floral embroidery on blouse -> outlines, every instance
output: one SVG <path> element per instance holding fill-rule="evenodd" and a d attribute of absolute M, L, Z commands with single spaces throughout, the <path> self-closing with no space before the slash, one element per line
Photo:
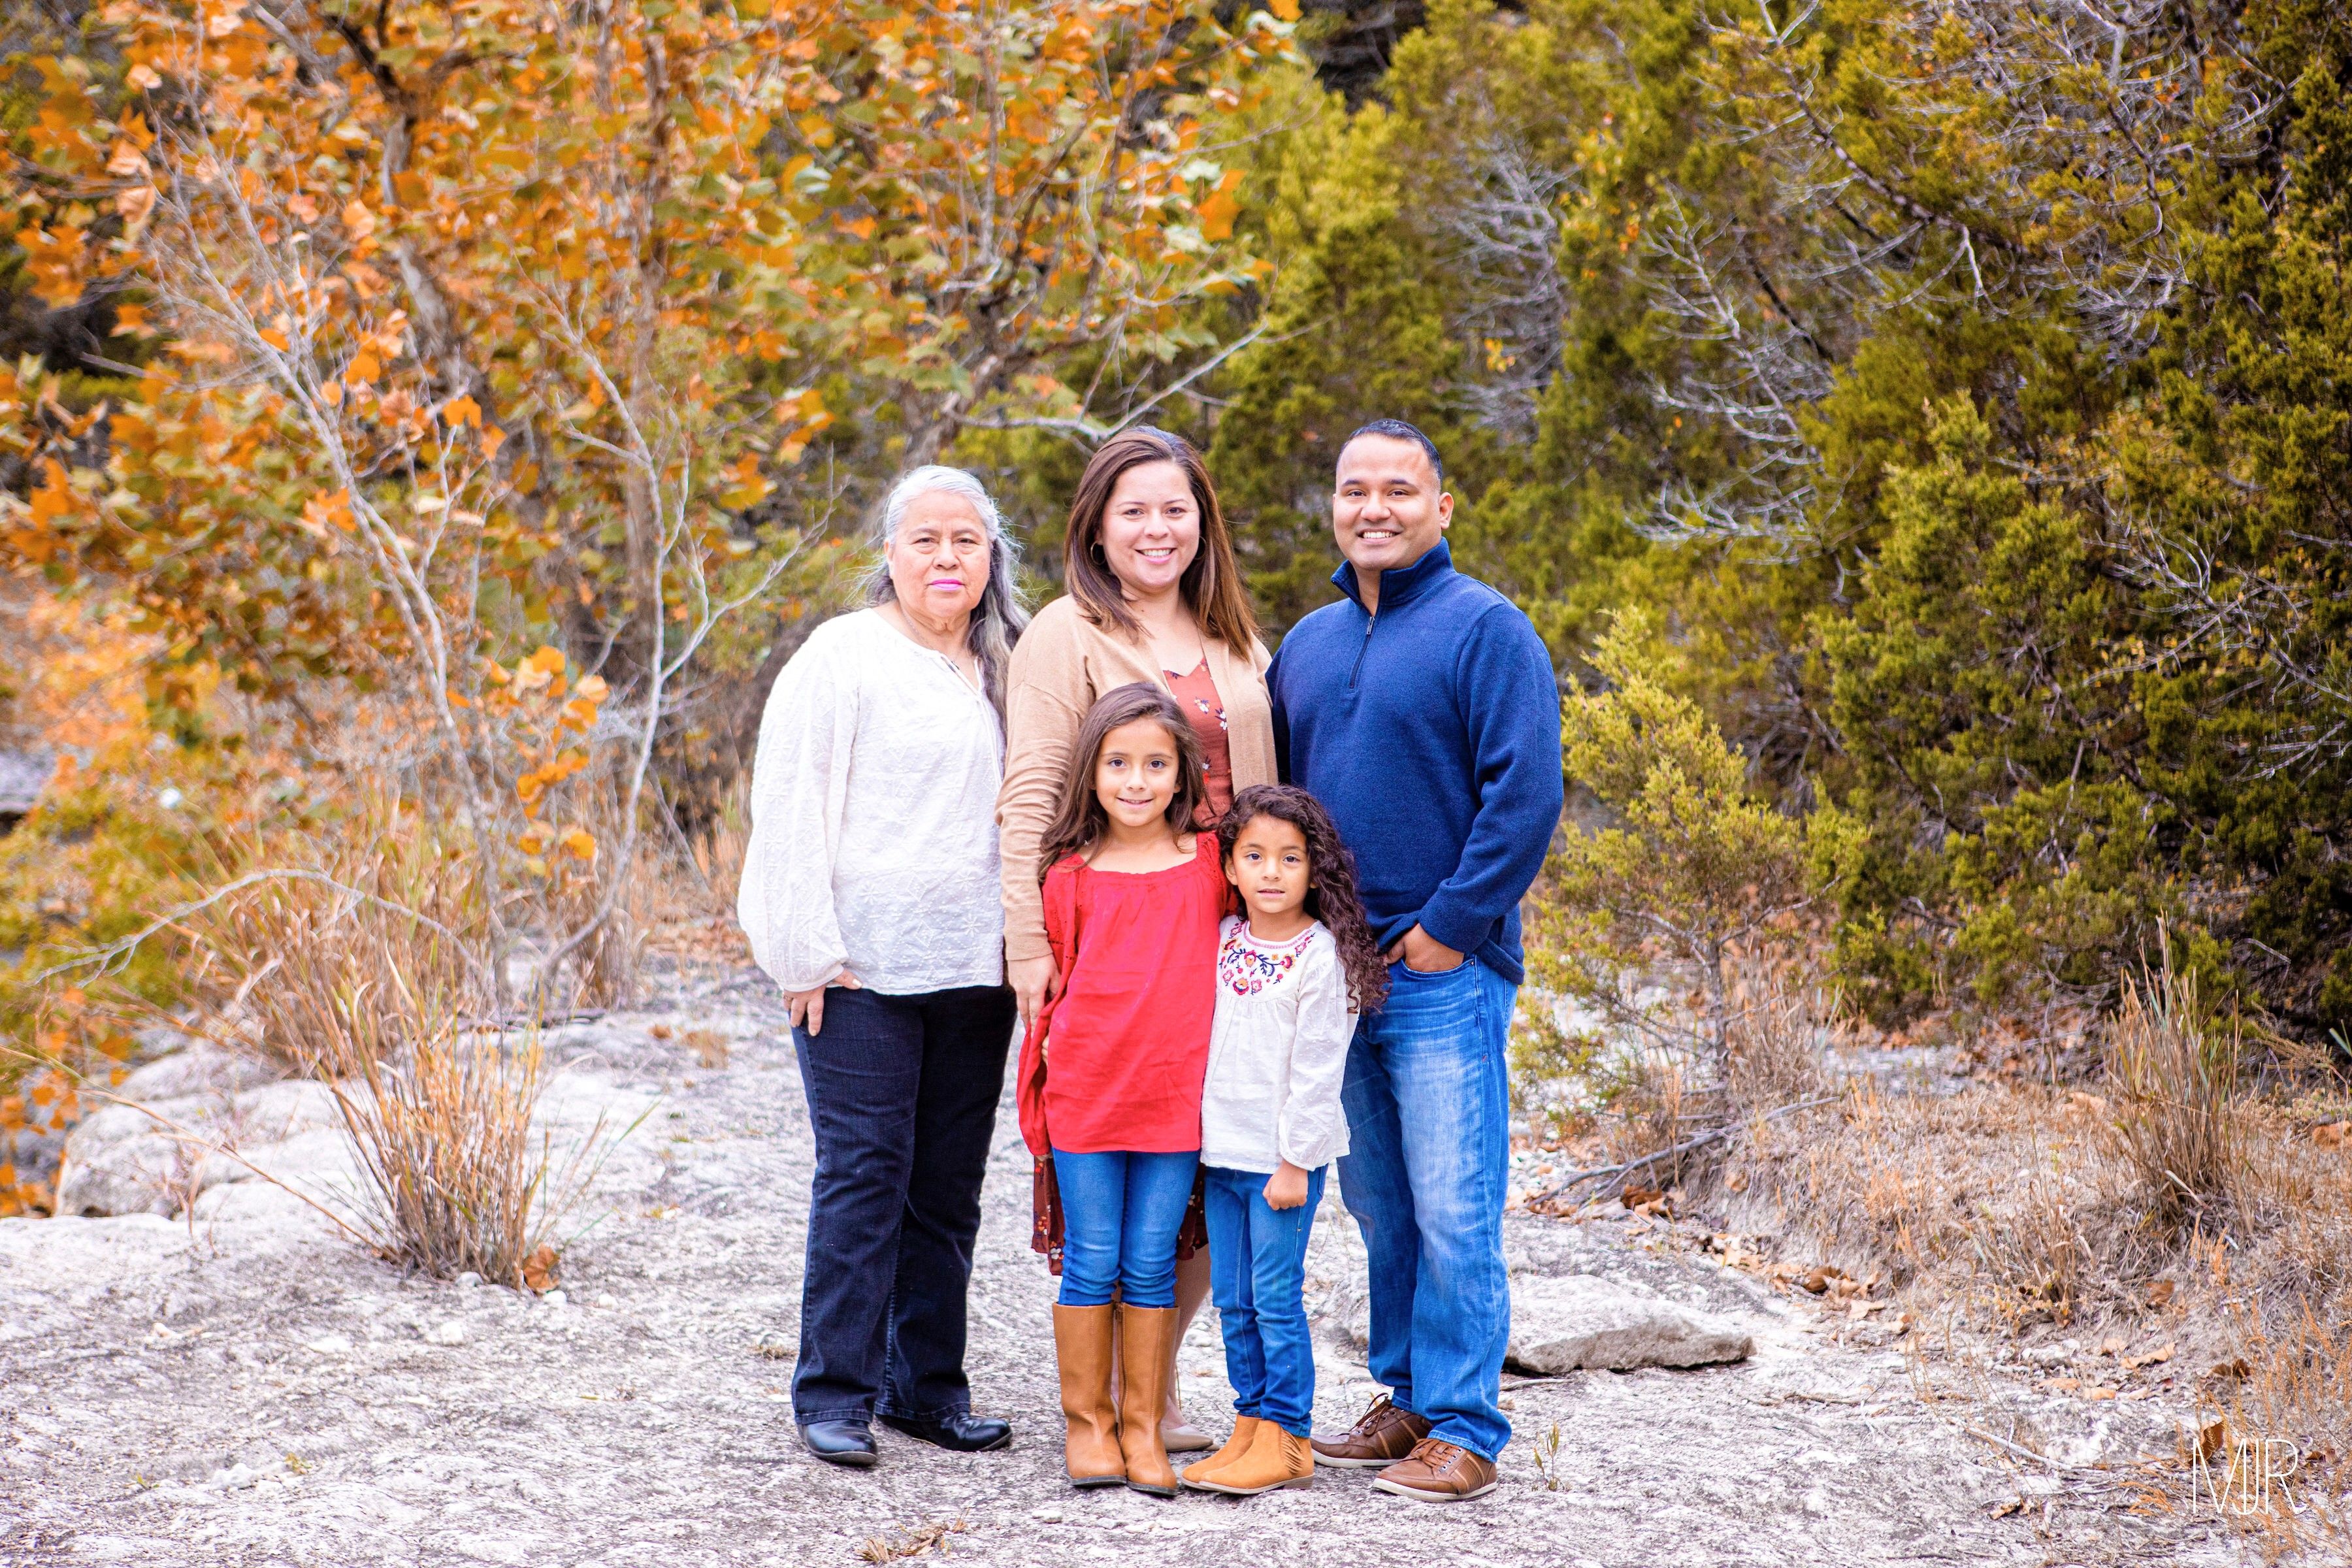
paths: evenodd
<path fill-rule="evenodd" d="M 1254 995 L 1276 984 L 1288 973 L 1305 943 L 1305 935 L 1281 950 L 1269 952 L 1245 939 L 1246 924 L 1237 927 L 1222 944 L 1218 960 L 1218 982 L 1238 996 Z"/>

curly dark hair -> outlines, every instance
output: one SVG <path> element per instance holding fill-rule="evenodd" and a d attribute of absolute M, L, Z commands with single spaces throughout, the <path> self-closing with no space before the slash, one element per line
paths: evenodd
<path fill-rule="evenodd" d="M 1360 1016 L 1378 1009 L 1389 990 L 1387 962 L 1375 942 L 1357 890 L 1354 862 L 1328 812 L 1310 792 L 1294 785 L 1254 785 L 1240 791 L 1216 827 L 1221 855 L 1229 871 L 1238 835 L 1256 817 L 1270 816 L 1297 826 L 1307 845 L 1309 882 L 1305 906 L 1307 913 L 1322 922 L 1333 936 L 1352 999 Z"/>
<path fill-rule="evenodd" d="M 1070 754 L 1059 812 L 1041 839 L 1036 866 L 1041 885 L 1053 867 L 1068 854 L 1087 852 L 1100 837 L 1109 820 L 1096 791 L 1095 778 L 1100 752 L 1108 732 L 1139 720 L 1154 720 L 1166 730 L 1179 756 L 1179 778 L 1165 817 L 1177 836 L 1192 831 L 1196 812 L 1206 796 L 1203 758 L 1198 734 L 1172 697 L 1159 686 L 1139 681 L 1106 692 L 1085 715 Z"/>

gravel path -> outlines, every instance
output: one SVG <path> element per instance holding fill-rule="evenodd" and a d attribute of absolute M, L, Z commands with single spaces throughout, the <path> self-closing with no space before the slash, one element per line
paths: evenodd
<path fill-rule="evenodd" d="M 1962 1430 L 1969 1423 L 2090 1445 L 2078 1458 L 2131 1458 L 2155 1441 L 2156 1415 L 2128 1430 L 1950 1374 L 1778 1300 L 1744 1276 L 1644 1251 L 1626 1225 L 1510 1219 L 1516 1271 L 1610 1274 L 1748 1321 L 1758 1353 L 1738 1367 L 1578 1375 L 1515 1386 L 1503 1489 L 1480 1503 L 1432 1508 L 1372 1492 L 1367 1473 L 1320 1473 L 1313 1489 L 1245 1500 L 1072 1492 L 1062 1482 L 1045 1272 L 1027 1248 L 1027 1162 L 1008 1107 L 1001 1118 L 973 1289 L 971 1369 L 978 1404 L 1017 1424 L 1011 1452 L 952 1457 L 881 1431 L 882 1464 L 862 1475 L 822 1467 L 798 1447 L 786 1401 L 811 1151 L 799 1083 L 772 993 L 753 973 L 677 982 L 661 1006 L 558 1032 L 574 1106 L 653 1111 L 605 1169 L 598 1197 L 613 1210 L 567 1256 L 564 1306 L 499 1290 L 399 1279 L 266 1187 L 210 1226 L 147 1218 L 0 1222 L 0 1564 L 274 1565 L 493 1564 L 681 1568 L 854 1563 L 876 1538 L 902 1546 L 941 1525 L 950 1556 L 996 1564 L 1106 1562 L 1216 1565 L 1872 1563 L 2239 1560 L 2213 1527 L 2129 1516 L 2116 1489 L 2017 1463 Z M 1309 1266 L 1324 1323 L 1318 1424 L 1344 1426 L 1373 1391 L 1340 1328 L 1360 1291 L 1360 1254 L 1333 1188 Z M 1184 1394 L 1201 1423 L 1222 1431 L 1228 1397 L 1211 1312 L 1186 1346 Z M 736 1042 L 723 1069 L 700 1065 L 676 1035 L 715 1028 Z M 1560 1441 L 1549 1484 L 1534 1455 L 1557 1426 Z"/>

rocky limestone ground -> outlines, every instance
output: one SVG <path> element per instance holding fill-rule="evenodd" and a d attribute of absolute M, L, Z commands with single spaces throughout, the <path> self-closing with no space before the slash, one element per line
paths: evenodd
<path fill-rule="evenodd" d="M 1774 1295 L 1750 1275 L 1659 1248 L 1660 1223 L 1626 1214 L 1582 1224 L 1513 1214 L 1507 1226 L 1524 1365 L 1747 1355 L 1734 1363 L 1507 1378 L 1515 1432 L 1498 1492 L 1477 1503 L 1435 1508 L 1372 1492 L 1367 1473 L 1320 1473 L 1313 1489 L 1249 1500 L 1072 1491 L 1062 1482 L 1045 1271 L 1028 1247 L 1028 1163 L 1007 1104 L 991 1171 L 971 1306 L 975 1400 L 1017 1424 L 1011 1452 L 951 1457 L 885 1431 L 877 1469 L 845 1473 L 814 1462 L 794 1440 L 787 1396 L 812 1152 L 800 1085 L 774 993 L 751 971 L 670 974 L 652 1008 L 553 1031 L 550 1047 L 569 1064 L 551 1108 L 559 1137 L 644 1118 L 602 1170 L 590 1226 L 568 1248 L 560 1296 L 404 1278 L 341 1240 L 304 1204 L 230 1161 L 142 1155 L 178 1185 L 163 1214 L 0 1222 L 0 1565 L 124 1563 L 154 1568 L 503 1564 L 612 1568 L 848 1563 L 901 1547 L 989 1563 L 1181 1563 L 1192 1568 L 1446 1563 L 1609 1564 L 2239 1562 L 2238 1538 L 2210 1519 L 2137 1512 L 2111 1467 L 2172 1451 L 2173 1414 L 2146 1405 L 2083 1406 L 1951 1364 L 1885 1329 Z M 316 1088 L 215 1081 L 163 1063 L 180 1120 L 232 1131 L 250 1161 L 324 1195 L 349 1174 L 321 1128 Z M 1360 1363 L 1362 1253 L 1335 1196 L 1318 1219 L 1309 1287 L 1321 1333 L 1318 1423 L 1342 1426 L 1374 1392 Z M 1229 1397 L 1212 1311 L 1186 1345 L 1184 1394 L 1202 1424 L 1221 1429 Z M 1968 1429 L 2026 1441 L 2051 1460 L 2004 1448 Z M 137 1208 L 137 1182 L 91 1202 Z"/>

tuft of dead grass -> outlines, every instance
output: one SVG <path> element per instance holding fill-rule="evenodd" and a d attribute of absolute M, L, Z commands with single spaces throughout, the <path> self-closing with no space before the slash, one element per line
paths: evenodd
<path fill-rule="evenodd" d="M 586 1192 L 606 1142 L 602 1121 L 560 1158 L 547 1131 L 533 1132 L 534 1113 L 544 1084 L 544 1058 L 535 1034 L 517 1041 L 495 1033 L 463 1034 L 443 1019 L 425 1021 L 405 1046 L 389 1052 L 358 1051 L 344 1061 L 320 1064 L 358 1152 L 366 1184 L 359 1213 L 373 1250 L 386 1260 L 441 1279 L 469 1270 L 490 1281 L 542 1291 L 557 1282 L 558 1228 Z"/>
<path fill-rule="evenodd" d="M 420 875 L 391 847 L 340 863 L 334 879 L 266 882 L 215 905 L 202 936 L 228 993 L 217 1006 L 226 1032 L 330 1088 L 357 1156 L 362 1189 L 351 1195 L 351 1233 L 387 1261 L 442 1279 L 470 1271 L 497 1283 L 543 1290 L 555 1283 L 561 1227 L 583 1197 L 617 1136 L 601 1121 L 562 1152 L 534 1121 L 548 1073 L 535 1029 L 505 1027 L 489 1010 L 496 989 L 463 943 L 461 873 Z M 437 915 L 398 902 L 375 889 L 425 900 Z"/>
<path fill-rule="evenodd" d="M 2126 978 L 2121 1005 L 2108 1031 L 2106 1067 L 2116 1099 L 2115 1128 L 2153 1225 L 2168 1236 L 2211 1216 L 2226 1202 L 2242 1159 L 2236 1099 L 2242 1037 L 2234 1024 L 2226 1030 L 2210 1025 L 2199 1007 L 2194 975 L 2167 967 L 2150 973 L 2143 984 Z"/>

